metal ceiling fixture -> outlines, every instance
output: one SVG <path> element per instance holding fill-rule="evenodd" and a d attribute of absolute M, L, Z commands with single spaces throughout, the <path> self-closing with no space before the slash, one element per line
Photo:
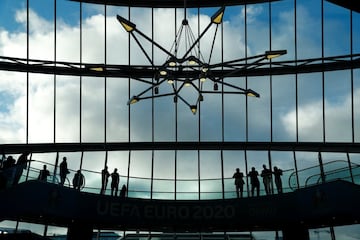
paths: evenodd
<path fill-rule="evenodd" d="M 184 6 L 184 18 L 170 50 L 170 52 L 139 30 L 134 23 L 118 15 L 117 18 L 121 25 L 134 39 L 155 71 L 153 78 L 149 79 L 133 78 L 150 85 L 143 91 L 129 99 L 128 104 L 133 104 L 145 99 L 151 99 L 169 96 L 173 96 L 173 100 L 176 104 L 180 100 L 188 106 L 193 114 L 196 114 L 198 108 L 199 102 L 204 101 L 204 94 L 243 94 L 247 96 L 260 97 L 260 94 L 251 89 L 246 89 L 226 82 L 225 78 L 230 77 L 235 73 L 247 69 L 257 68 L 262 60 L 268 60 L 286 54 L 286 50 L 267 51 L 262 54 L 245 58 L 241 58 L 228 61 L 222 61 L 218 63 L 212 64 L 211 59 L 219 26 L 223 21 L 225 7 L 221 7 L 211 18 L 210 22 L 200 34 L 196 38 L 193 33 L 186 17 L 186 0 Z M 167 57 L 163 64 L 159 65 L 155 65 L 153 61 L 145 50 L 138 37 L 139 36 L 145 39 L 165 53 Z M 200 49 L 200 41 L 213 25 L 216 27 L 212 38 L 212 42 L 208 61 L 205 60 Z M 214 71 L 225 73 L 216 76 L 211 73 Z M 224 87 L 219 91 L 219 85 Z M 190 89 L 192 93 L 184 89 Z"/>

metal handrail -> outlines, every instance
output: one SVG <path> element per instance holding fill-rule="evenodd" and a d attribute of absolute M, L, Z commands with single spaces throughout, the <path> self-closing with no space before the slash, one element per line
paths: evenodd
<path fill-rule="evenodd" d="M 296 171 L 298 172 L 295 171 L 291 174 L 290 175 L 288 181 L 289 181 L 288 184 L 290 188 L 290 189 L 294 191 L 297 187 L 296 188 L 292 185 L 291 181 L 296 175 L 297 174 L 299 175 L 300 172 L 303 172 L 308 171 L 312 169 L 318 169 L 319 167 L 319 165 L 315 165 L 310 167 L 309 167 Z M 316 184 L 319 184 L 321 181 L 321 173 L 317 173 L 309 176 L 305 179 L 304 187 L 306 187 L 310 186 L 309 181 L 311 179 L 315 177 L 316 178 L 318 178 L 316 182 Z M 340 172 L 341 171 L 348 170 L 351 168 L 347 167 L 343 167 L 341 168 L 333 169 L 325 172 L 326 176 L 327 175 Z M 346 160 L 333 160 L 322 165 L 328 165 L 340 162 L 342 163 L 346 163 L 347 165 L 348 161 Z M 360 165 L 356 164 L 351 162 L 352 169 L 360 167 Z M 315 184 L 310 184 L 313 185 Z"/>
<path fill-rule="evenodd" d="M 165 197 L 170 196 L 179 196 L 181 197 L 192 196 L 196 197 L 202 195 L 206 196 L 216 198 L 216 197 L 223 198 L 223 194 L 228 198 L 236 197 L 236 193 L 235 189 L 230 191 L 228 187 L 219 191 L 208 189 L 204 191 L 194 190 L 182 191 L 178 188 L 176 192 L 158 189 L 144 190 L 140 186 L 137 190 L 135 186 L 135 189 L 128 189 L 128 194 L 135 196 L 139 195 L 156 196 L 161 196 Z M 25 181 L 37 179 L 37 175 L 41 169 L 34 166 L 33 162 L 41 164 L 45 164 L 51 167 L 55 167 L 55 165 L 51 163 L 32 159 L 27 169 Z M 212 181 L 223 181 L 230 182 L 233 178 L 230 177 L 226 178 L 208 178 L 199 180 L 198 178 L 194 179 L 176 179 L 176 182 L 196 182 L 201 181 L 202 183 Z M 152 178 L 120 175 L 120 178 L 125 179 L 136 179 L 152 181 L 175 181 L 175 179 L 169 178 Z M 283 187 L 284 192 L 289 192 L 295 190 L 290 183 L 292 178 L 295 176 L 296 172 L 292 172 L 289 177 L 289 187 Z M 96 187 L 89 185 L 91 186 L 84 186 L 83 191 L 90 192 L 100 192 L 100 187 Z M 327 176 L 342 172 L 349 169 L 345 167 L 332 170 L 327 172 Z M 308 183 L 309 179 L 317 178 L 315 185 L 319 183 L 319 178 L 320 174 L 313 174 L 306 179 L 305 187 L 310 185 Z M 84 174 L 89 173 L 99 175 L 99 179 L 101 179 L 101 173 L 102 172 L 84 169 L 80 169 Z M 58 174 L 52 175 L 48 178 L 48 182 L 55 183 L 59 183 Z M 320 167 L 317 165 L 315 166 L 309 167 L 298 171 L 297 173 L 303 173 L 312 169 Z M 245 197 L 250 195 L 250 191 L 249 186 L 245 185 L 243 193 Z M 334 160 L 323 165 L 333 164 L 337 162 L 348 162 L 344 160 Z M 65 187 L 72 187 L 71 181 L 67 177 Z M 261 195 L 264 195 L 264 189 L 260 188 Z M 293 171 L 293 169 L 283 170 L 282 172 Z M 70 173 L 75 173 L 75 170 L 69 169 Z M 356 168 L 360 167 L 360 165 L 352 164 Z M 136 183 L 142 186 L 142 183 Z"/>

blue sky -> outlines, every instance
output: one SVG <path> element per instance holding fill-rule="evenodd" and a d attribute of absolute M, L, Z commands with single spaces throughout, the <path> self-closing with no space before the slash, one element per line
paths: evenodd
<path fill-rule="evenodd" d="M 322 73 L 316 73 L 298 75 L 298 85 L 299 141 L 322 141 L 322 109 L 325 105 L 326 127 L 326 139 L 330 141 L 351 141 L 351 86 L 350 71 L 325 72 L 325 104 L 322 98 Z M 226 8 L 224 28 L 224 54 L 229 60 L 243 55 L 246 48 L 250 56 L 270 49 L 270 32 L 272 49 L 287 49 L 288 53 L 282 60 L 294 58 L 294 1 L 280 1 L 271 5 L 273 22 L 270 31 L 269 24 L 268 4 L 259 4 L 247 7 L 247 47 L 245 43 L 244 10 L 241 6 Z M 152 130 L 151 101 L 140 103 L 131 107 L 132 120 L 129 133 L 128 111 L 126 103 L 128 99 L 128 82 L 121 79 L 107 79 L 107 137 L 109 141 L 149 141 L 153 139 L 160 141 L 171 141 L 175 140 L 174 103 L 168 98 L 155 101 L 154 136 Z M 224 136 L 227 141 L 245 141 L 245 96 L 227 96 L 224 100 L 224 134 L 221 129 L 222 100 L 220 96 L 210 96 L 203 101 L 201 116 L 191 114 L 186 106 L 178 104 L 178 139 L 184 141 L 198 141 L 199 123 L 201 128 L 200 139 L 207 141 L 219 141 Z M 24 142 L 26 125 L 26 74 L 0 71 L 0 95 L 2 99 L 0 106 L 0 143 Z M 53 76 L 30 73 L 29 132 L 29 142 L 53 142 L 53 135 Z M 79 78 L 57 75 L 56 138 L 59 142 L 79 141 L 80 98 L 79 93 Z M 1 0 L 0 5 L 0 56 L 26 57 L 26 1 Z M 272 77 L 273 113 L 273 141 L 295 141 L 295 111 L 296 107 L 294 75 Z M 31 32 L 29 39 L 31 59 L 53 60 L 54 24 L 54 1 L 30 0 L 30 20 Z M 104 80 L 84 77 L 82 101 L 82 141 L 104 141 Z M 321 57 L 321 34 L 320 1 L 308 0 L 297 0 L 297 39 L 299 59 Z M 80 61 L 79 27 L 79 4 L 71 1 L 57 0 L 57 59 L 63 61 Z M 248 78 L 248 86 L 261 94 L 260 99 L 248 99 L 249 141 L 270 141 L 270 82 L 268 77 Z M 348 11 L 325 1 L 324 42 L 324 56 L 350 54 L 350 15 Z M 82 24 L 83 35 L 82 62 L 104 63 L 104 7 L 84 4 Z M 116 13 L 127 18 L 127 8 L 109 7 L 107 11 L 107 44 L 107 63 L 127 64 L 128 37 L 115 19 Z M 171 25 L 163 26 L 163 22 L 173 18 L 173 10 L 155 9 L 155 34 L 157 42 L 169 47 L 175 38 L 164 33 L 175 31 Z M 201 152 L 201 177 L 210 178 L 221 173 L 213 166 L 219 163 L 219 152 Z M 191 178 L 197 176 L 197 162 L 191 160 L 197 157 L 197 151 L 178 153 L 181 160 L 179 176 Z M 149 176 L 149 160 L 152 152 L 135 152 L 131 172 L 135 176 Z M 131 18 L 138 28 L 148 34 L 151 32 L 151 11 L 142 9 L 132 9 Z M 228 153 L 225 160 L 226 164 L 225 175 L 231 175 L 235 167 L 245 168 L 243 152 Z M 360 17 L 358 13 L 353 13 L 353 53 L 360 53 Z M 115 153 L 108 159 L 111 169 L 121 162 L 120 174 L 127 175 L 127 153 Z M 360 75 L 359 70 L 354 70 L 354 84 L 355 122 L 359 122 Z M 285 169 L 292 169 L 291 153 L 273 153 L 273 162 Z M 264 162 L 257 159 L 267 159 L 267 152 L 248 152 L 249 163 L 259 169 Z M 94 154 L 89 153 L 84 164 L 86 168 L 101 169 L 102 161 L 95 163 L 91 160 L 104 158 L 104 153 Z M 313 164 L 317 154 L 298 153 L 300 167 L 306 167 Z M 144 63 L 146 60 L 132 38 L 131 59 L 137 63 Z M 156 154 L 156 165 L 174 168 L 173 162 L 162 162 L 162 158 L 174 158 L 174 152 Z M 201 10 L 201 21 L 205 26 L 217 8 Z M 144 89 L 143 83 L 131 82 L 131 94 L 138 93 Z M 157 177 L 172 177 L 172 171 L 158 171 Z M 246 80 L 239 78 L 228 81 L 244 86 Z M 355 127 L 355 141 L 360 141 L 360 127 Z M 197 15 L 188 14 L 189 22 L 196 24 Z M 78 169 L 78 161 L 70 162 L 71 168 Z M 67 154 L 74 159 L 79 159 L 79 154 Z M 38 158 L 45 159 L 49 156 L 39 154 Z M 204 159 L 208 159 L 215 164 L 206 164 Z M 219 58 L 219 50 L 214 55 Z M 204 39 L 203 46 L 209 43 Z M 330 155 L 327 161 L 335 158 Z M 339 157 L 345 159 L 345 154 Z"/>

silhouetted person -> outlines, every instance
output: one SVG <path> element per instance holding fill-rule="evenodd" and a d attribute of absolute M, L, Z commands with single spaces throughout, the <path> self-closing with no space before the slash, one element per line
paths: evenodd
<path fill-rule="evenodd" d="M 67 162 L 67 158 L 65 157 L 63 157 L 63 161 L 61 162 L 59 166 L 60 168 L 60 184 L 63 185 L 64 185 L 66 178 L 67 174 L 69 174 L 70 173 L 68 169 Z"/>
<path fill-rule="evenodd" d="M 3 153 L 1 158 L 0 161 L 0 170 L 3 169 L 3 163 L 5 162 L 6 158 L 5 154 Z"/>
<path fill-rule="evenodd" d="M 43 165 L 43 169 L 41 170 L 40 171 L 38 178 L 38 180 L 43 181 L 47 182 L 45 181 L 47 181 L 47 177 L 50 176 L 50 172 L 47 170 L 47 166 L 45 165 Z"/>
<path fill-rule="evenodd" d="M 263 178 L 263 182 L 266 194 L 267 195 L 269 195 L 271 192 L 271 174 L 272 174 L 270 169 L 267 168 L 265 164 L 263 164 L 263 169 L 261 173 L 261 177 Z"/>
<path fill-rule="evenodd" d="M 73 178 L 73 185 L 74 189 L 79 190 L 83 187 L 84 183 L 84 177 L 82 173 L 81 174 L 81 170 L 78 170 L 75 174 Z"/>
<path fill-rule="evenodd" d="M 233 178 L 236 180 L 234 181 L 237 197 L 237 198 L 242 197 L 243 197 L 243 187 L 245 182 L 244 182 L 243 178 L 244 176 L 242 172 L 241 173 L 239 168 L 236 168 L 236 172 L 234 173 Z"/>
<path fill-rule="evenodd" d="M 7 158 L 3 163 L 3 169 L 8 169 L 14 167 L 16 162 L 14 158 L 12 156 L 8 156 Z"/>
<path fill-rule="evenodd" d="M 23 173 L 23 170 L 26 169 L 27 169 L 27 157 L 29 154 L 29 152 L 23 152 L 19 157 L 16 163 L 16 170 L 14 178 L 13 185 L 14 185 L 18 184 Z"/>
<path fill-rule="evenodd" d="M 283 191 L 282 186 L 282 182 L 281 178 L 282 174 L 282 169 L 280 169 L 275 166 L 274 165 L 273 171 L 275 183 L 277 190 L 278 193 L 282 193 Z"/>
<path fill-rule="evenodd" d="M 118 190 L 119 185 L 120 177 L 117 171 L 119 169 L 115 168 L 113 173 L 111 173 L 111 180 L 112 178 L 111 185 L 111 196 L 117 196 Z"/>
<path fill-rule="evenodd" d="M 105 168 L 101 171 L 102 179 L 102 184 L 100 194 L 105 194 L 107 186 L 109 175 L 110 177 L 110 173 L 108 172 L 108 168 L 106 165 Z"/>
<path fill-rule="evenodd" d="M 127 195 L 127 189 L 125 184 L 124 183 L 120 191 L 120 196 L 121 198 L 125 198 Z"/>
<path fill-rule="evenodd" d="M 259 196 L 260 188 L 260 183 L 258 178 L 259 174 L 258 171 L 255 170 L 255 167 L 252 167 L 252 169 L 249 173 L 248 176 L 250 177 L 251 191 L 251 195 L 254 196 L 254 192 L 256 188 L 256 192 L 257 196 Z"/>
<path fill-rule="evenodd" d="M 15 174 L 15 165 L 16 161 L 15 160 L 12 156 L 8 156 L 4 162 L 3 160 L 2 173 L 4 182 L 2 183 L 7 187 L 13 186 L 12 185 L 14 180 Z"/>

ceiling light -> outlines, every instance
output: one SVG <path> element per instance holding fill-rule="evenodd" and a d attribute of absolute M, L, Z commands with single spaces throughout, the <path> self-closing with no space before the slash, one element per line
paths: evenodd
<path fill-rule="evenodd" d="M 203 72 L 201 72 L 199 76 L 199 80 L 202 82 L 205 82 L 206 80 L 206 74 Z"/>
<path fill-rule="evenodd" d="M 218 24 L 222 23 L 223 15 L 224 15 L 225 7 L 223 7 L 219 9 L 211 18 L 211 22 L 217 24 Z"/>
<path fill-rule="evenodd" d="M 259 98 L 260 94 L 250 89 L 245 89 L 233 84 L 226 82 L 226 79 L 231 77 L 232 74 L 261 66 L 260 61 L 269 60 L 287 53 L 286 50 L 265 51 L 265 53 L 258 55 L 210 64 L 212 53 L 207 61 L 205 61 L 200 48 L 200 40 L 204 38 L 209 39 L 206 34 L 212 25 L 217 28 L 213 32 L 213 36 L 211 41 L 215 44 L 219 26 L 223 21 L 225 7 L 221 7 L 211 18 L 210 22 L 204 29 L 195 40 L 188 21 L 186 18 L 186 9 L 184 9 L 184 18 L 180 27 L 175 37 L 171 50 L 167 50 L 152 39 L 137 29 L 135 24 L 119 16 L 117 18 L 126 31 L 131 34 L 150 63 L 148 67 L 144 67 L 145 70 L 153 71 L 157 81 L 133 77 L 133 79 L 150 84 L 150 86 L 137 95 L 128 100 L 128 104 L 136 103 L 141 99 L 146 99 L 170 96 L 174 96 L 174 102 L 177 103 L 179 99 L 191 109 L 192 113 L 196 114 L 197 110 L 197 105 L 204 99 L 203 94 L 219 93 L 219 83 L 227 88 L 221 87 L 221 94 L 245 94 L 245 95 Z M 162 65 L 155 65 L 151 56 L 145 49 L 135 34 L 139 34 L 143 38 L 166 54 L 167 59 Z M 197 101 L 193 104 L 180 94 L 184 86 L 192 87 L 198 95 Z M 171 85 L 162 87 L 162 94 L 159 94 L 159 85 L 165 82 Z M 215 48 L 213 43 L 209 51 L 211 54 Z M 179 46 L 187 46 L 184 48 L 179 48 Z M 227 92 L 228 88 L 233 90 Z"/>
<path fill-rule="evenodd" d="M 190 108 L 191 112 L 195 115 L 197 111 L 197 106 L 195 105 L 191 105 Z"/>
<path fill-rule="evenodd" d="M 117 18 L 120 23 L 127 32 L 131 32 L 135 30 L 136 26 L 136 25 L 122 17 L 118 15 L 117 14 Z"/>
<path fill-rule="evenodd" d="M 130 98 L 127 103 L 128 105 L 136 103 L 140 100 L 139 99 L 137 96 L 134 96 Z"/>
<path fill-rule="evenodd" d="M 266 51 L 265 53 L 265 57 L 268 59 L 270 59 L 278 57 L 287 53 L 287 51 L 285 50 L 278 50 L 274 51 Z"/>
<path fill-rule="evenodd" d="M 162 76 L 166 76 L 167 74 L 167 73 L 166 69 L 161 69 L 159 72 L 160 75 Z"/>
<path fill-rule="evenodd" d="M 260 96 L 261 95 L 251 89 L 247 89 L 245 92 L 247 96 L 254 97 L 255 97 L 259 98 Z"/>

